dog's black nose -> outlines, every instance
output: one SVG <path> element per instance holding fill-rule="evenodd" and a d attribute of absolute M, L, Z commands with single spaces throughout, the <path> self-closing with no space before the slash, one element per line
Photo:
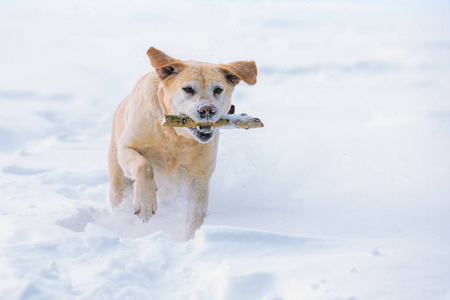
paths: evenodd
<path fill-rule="evenodd" d="M 216 113 L 216 109 L 213 105 L 209 104 L 205 104 L 201 106 L 198 109 L 199 114 L 201 118 L 208 118 L 213 117 Z"/>

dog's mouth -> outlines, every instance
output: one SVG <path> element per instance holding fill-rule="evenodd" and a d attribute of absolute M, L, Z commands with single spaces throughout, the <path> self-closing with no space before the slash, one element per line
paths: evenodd
<path fill-rule="evenodd" d="M 192 131 L 191 132 L 196 139 L 201 142 L 204 143 L 208 142 L 213 136 L 214 134 L 214 128 L 210 126 L 198 126 L 194 128 L 188 128 Z"/>

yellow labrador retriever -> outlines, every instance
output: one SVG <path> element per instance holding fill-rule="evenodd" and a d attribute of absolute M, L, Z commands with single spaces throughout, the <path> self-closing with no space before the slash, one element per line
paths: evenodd
<path fill-rule="evenodd" d="M 186 238 L 192 238 L 195 232 L 201 225 L 206 214 L 208 200 L 209 180 L 215 168 L 219 137 L 218 129 L 210 127 L 184 128 L 166 128 L 161 125 L 165 114 L 186 115 L 198 122 L 215 122 L 230 110 L 233 88 L 242 80 L 251 86 L 256 83 L 257 69 L 254 61 L 240 61 L 227 64 L 214 64 L 192 61 L 182 61 L 175 59 L 152 47 L 146 52 L 155 70 L 142 77 L 128 96 L 121 102 L 114 115 L 111 141 L 109 151 L 110 193 L 110 200 L 113 207 L 117 207 L 123 200 L 126 190 L 132 187 L 134 191 L 133 207 L 137 216 L 146 222 L 154 215 L 158 206 L 156 197 L 157 183 L 169 180 L 186 186 L 188 208 Z"/>

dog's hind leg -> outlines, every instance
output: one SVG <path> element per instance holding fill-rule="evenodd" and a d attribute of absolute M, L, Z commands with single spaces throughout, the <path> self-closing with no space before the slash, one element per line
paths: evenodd
<path fill-rule="evenodd" d="M 117 149 L 114 137 L 111 140 L 109 151 L 108 159 L 110 180 L 110 200 L 112 207 L 116 207 L 120 205 L 127 193 L 132 187 L 133 181 L 126 177 L 123 172 L 118 162 L 117 153 Z"/>

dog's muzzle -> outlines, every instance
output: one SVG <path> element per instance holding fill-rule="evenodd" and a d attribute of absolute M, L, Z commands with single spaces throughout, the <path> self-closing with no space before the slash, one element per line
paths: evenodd
<path fill-rule="evenodd" d="M 217 113 L 219 109 L 210 102 L 206 100 L 202 99 L 195 108 L 193 112 L 194 117 L 193 119 L 198 123 L 213 123 L 217 121 L 220 117 Z M 206 143 L 210 141 L 214 134 L 214 127 L 208 126 L 198 126 L 194 128 L 189 128 L 192 134 L 196 140 L 202 143 Z"/>

